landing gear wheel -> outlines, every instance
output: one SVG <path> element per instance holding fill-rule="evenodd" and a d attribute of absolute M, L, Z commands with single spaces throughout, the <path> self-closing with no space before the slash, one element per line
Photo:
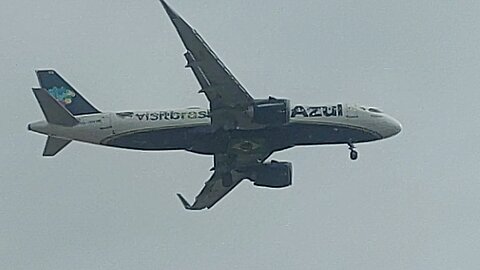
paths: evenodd
<path fill-rule="evenodd" d="M 348 144 L 350 152 L 350 159 L 352 160 L 356 160 L 358 157 L 358 153 L 355 149 L 355 147 L 352 142 L 349 142 Z"/>
<path fill-rule="evenodd" d="M 354 150 L 353 149 L 350 153 L 350 159 L 352 160 L 356 160 L 358 157 L 358 152 Z"/>
<path fill-rule="evenodd" d="M 222 175 L 222 185 L 225 187 L 229 187 L 231 186 L 233 182 L 231 173 L 226 173 Z"/>

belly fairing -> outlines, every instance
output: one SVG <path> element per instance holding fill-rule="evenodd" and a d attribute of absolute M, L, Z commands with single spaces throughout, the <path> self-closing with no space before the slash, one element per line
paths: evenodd
<path fill-rule="evenodd" d="M 196 139 L 208 137 L 211 130 L 210 125 L 205 125 L 201 126 L 176 128 L 169 128 L 153 129 L 124 133 L 113 137 L 103 142 L 103 144 L 115 147 L 142 150 L 185 150 L 191 148 Z"/>
<path fill-rule="evenodd" d="M 230 146 L 234 147 L 242 142 L 247 147 L 249 143 L 256 144 L 260 144 L 264 147 L 276 151 L 288 148 L 297 145 L 340 144 L 351 142 L 353 143 L 373 141 L 381 138 L 381 136 L 370 130 L 353 126 L 344 125 L 320 124 L 291 123 L 282 127 L 253 130 L 236 130 L 228 132 L 213 132 L 211 125 L 206 125 L 191 127 L 154 129 L 120 134 L 109 139 L 103 142 L 103 144 L 115 147 L 142 150 L 185 150 L 201 154 L 210 154 L 227 151 Z"/>

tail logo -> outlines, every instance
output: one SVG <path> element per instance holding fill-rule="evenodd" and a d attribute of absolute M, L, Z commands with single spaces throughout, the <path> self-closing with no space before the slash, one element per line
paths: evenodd
<path fill-rule="evenodd" d="M 58 101 L 65 105 L 71 104 L 73 99 L 76 95 L 73 91 L 62 86 L 63 87 L 56 87 L 50 88 L 47 90 L 49 94 L 53 97 Z"/>

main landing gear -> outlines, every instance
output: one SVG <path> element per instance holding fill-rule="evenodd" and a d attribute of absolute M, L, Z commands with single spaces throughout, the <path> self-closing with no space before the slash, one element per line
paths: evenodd
<path fill-rule="evenodd" d="M 350 159 L 352 160 L 356 160 L 358 157 L 358 153 L 355 149 L 355 147 L 352 143 L 348 143 L 349 148 L 350 152 Z"/>

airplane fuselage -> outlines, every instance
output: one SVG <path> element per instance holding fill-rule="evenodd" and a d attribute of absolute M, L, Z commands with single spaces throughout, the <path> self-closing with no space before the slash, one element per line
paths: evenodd
<path fill-rule="evenodd" d="M 89 143 L 129 149 L 158 151 L 163 150 L 185 150 L 201 154 L 212 154 L 222 152 L 238 151 L 243 152 L 255 151 L 259 148 L 266 148 L 276 151 L 299 145 L 343 144 L 367 142 L 386 138 L 397 134 L 401 128 L 399 123 L 391 117 L 375 109 L 367 108 L 360 106 L 339 103 L 331 105 L 313 106 L 297 105 L 291 107 L 287 124 L 273 127 L 267 126 L 257 129 L 245 130 L 235 129 L 226 131 L 213 129 L 211 123 L 208 109 L 192 108 L 178 110 L 134 111 L 110 113 L 101 113 L 78 116 L 79 124 L 73 127 L 50 124 L 45 121 L 36 122 L 29 125 L 29 129 L 47 135 Z"/>
<path fill-rule="evenodd" d="M 266 160 L 273 152 L 301 145 L 348 144 L 350 152 L 350 159 L 355 160 L 359 157 L 354 144 L 378 140 L 390 137 L 402 131 L 400 123 L 377 108 L 341 103 L 316 106 L 299 105 L 291 106 L 290 100 L 272 97 L 257 99 L 250 95 L 200 35 L 164 1 L 160 1 L 186 48 L 184 56 L 187 63 L 185 67 L 191 69 L 201 88 L 198 92 L 204 94 L 209 103 L 209 110 L 196 107 L 178 110 L 130 111 L 105 113 L 97 109 L 53 69 L 44 69 L 35 71 L 41 88 L 32 89 L 46 120 L 28 124 L 29 130 L 48 135 L 42 156 L 55 156 L 73 140 L 112 147 L 146 151 L 183 150 L 213 156 L 213 173 L 191 205 L 181 194 L 177 194 L 184 207 L 189 210 L 199 210 L 212 207 L 244 179 L 249 179 L 256 186 L 270 188 L 283 188 L 292 185 L 292 163 L 287 161 Z"/>

